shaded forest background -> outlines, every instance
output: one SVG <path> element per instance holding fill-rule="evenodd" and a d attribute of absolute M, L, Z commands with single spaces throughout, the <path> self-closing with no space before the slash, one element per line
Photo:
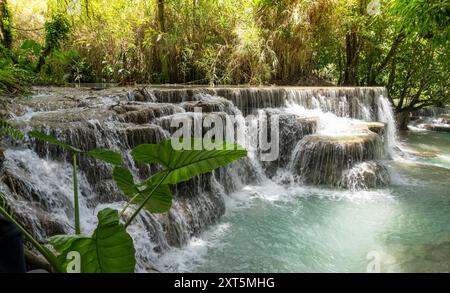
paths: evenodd
<path fill-rule="evenodd" d="M 450 1 L 444 0 L 199 0 L 0 0 L 0 93 L 13 95 L 24 90 L 29 84 L 57 84 L 89 82 L 140 83 L 176 83 L 187 84 L 318 85 L 387 86 L 391 100 L 400 116 L 429 105 L 444 106 L 449 104 Z"/>

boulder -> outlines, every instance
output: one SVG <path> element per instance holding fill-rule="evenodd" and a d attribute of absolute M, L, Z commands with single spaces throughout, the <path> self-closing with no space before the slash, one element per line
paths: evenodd
<path fill-rule="evenodd" d="M 424 128 L 431 131 L 444 132 L 450 132 L 450 124 L 424 124 L 423 127 Z"/>
<path fill-rule="evenodd" d="M 300 117 L 294 114 L 290 114 L 281 112 L 277 112 L 272 110 L 265 111 L 268 115 L 269 127 L 268 133 L 271 133 L 270 116 L 273 115 L 278 115 L 279 123 L 279 145 L 278 143 L 279 151 L 278 159 L 274 160 L 275 161 L 261 162 L 267 175 L 270 177 L 274 176 L 278 169 L 286 167 L 291 160 L 293 151 L 298 142 L 304 137 L 315 133 L 317 128 L 317 120 L 313 118 L 306 118 Z"/>
<path fill-rule="evenodd" d="M 5 160 L 5 152 L 6 150 L 4 148 L 0 147 L 0 170 L 2 169 L 4 160 Z"/>
<path fill-rule="evenodd" d="M 234 105 L 230 101 L 223 98 L 208 96 L 202 95 L 200 100 L 196 101 L 190 101 L 184 102 L 180 105 L 188 112 L 193 112 L 197 109 L 194 108 L 200 108 L 203 113 L 220 112 L 224 112 L 228 114 L 234 114 Z"/>
<path fill-rule="evenodd" d="M 126 131 L 126 135 L 130 149 L 131 149 L 141 144 L 153 144 L 161 142 L 165 137 L 164 133 L 162 128 L 156 125 L 149 125 L 145 126 L 131 126 L 124 131 Z"/>
<path fill-rule="evenodd" d="M 311 135 L 304 138 L 297 144 L 293 161 L 292 167 L 295 174 L 299 175 L 303 182 L 317 185 L 321 184 L 335 186 L 339 185 L 344 172 L 353 168 L 356 164 L 367 161 L 381 159 L 384 155 L 384 149 L 382 141 L 379 135 L 372 132 L 366 134 L 337 136 L 321 135 Z"/>
<path fill-rule="evenodd" d="M 40 272 L 52 272 L 53 270 L 51 266 L 45 258 L 39 254 L 30 249 L 26 248 L 24 251 L 25 256 L 25 260 L 27 272 L 34 271 L 35 273 L 38 269 L 39 271 Z"/>
<path fill-rule="evenodd" d="M 111 109 L 116 112 L 119 116 L 119 120 L 129 123 L 140 124 L 148 124 L 154 122 L 155 119 L 165 116 L 171 115 L 182 112 L 184 110 L 177 105 L 169 104 L 147 103 L 135 103 L 130 103 L 118 105 L 113 106 Z"/>

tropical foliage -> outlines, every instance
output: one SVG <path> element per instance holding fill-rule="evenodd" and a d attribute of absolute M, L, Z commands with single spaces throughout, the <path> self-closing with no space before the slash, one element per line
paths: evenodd
<path fill-rule="evenodd" d="M 19 130 L 13 126 L 8 122 L 0 119 L 0 138 L 7 136 L 9 136 L 15 139 L 22 139 L 23 137 L 23 133 Z"/>
<path fill-rule="evenodd" d="M 126 229 L 144 208 L 153 213 L 163 213 L 168 211 L 172 204 L 172 197 L 169 185 L 173 185 L 183 182 L 201 174 L 210 172 L 217 168 L 225 166 L 247 155 L 247 152 L 236 145 L 215 141 L 214 145 L 221 148 L 213 150 L 200 149 L 194 150 L 176 150 L 172 148 L 171 140 L 166 140 L 158 144 L 150 144 L 140 145 L 132 150 L 132 155 L 137 162 L 149 164 L 158 164 L 163 166 L 162 170 L 141 182 L 135 184 L 132 173 L 122 166 L 122 159 L 121 155 L 112 151 L 95 149 L 87 151 L 81 150 L 51 136 L 37 131 L 30 131 L 29 136 L 59 147 L 72 154 L 74 191 L 75 233 L 54 236 L 48 239 L 48 243 L 52 245 L 55 251 L 54 253 L 37 241 L 14 217 L 13 211 L 2 194 L 0 198 L 0 214 L 16 225 L 26 238 L 47 260 L 57 272 L 75 272 L 96 273 L 119 272 L 134 272 L 136 263 L 133 240 Z M 113 176 L 119 189 L 130 199 L 121 212 L 108 208 L 99 211 L 97 228 L 90 237 L 82 234 L 80 223 L 77 171 L 77 159 L 78 155 L 86 155 L 106 162 L 115 165 Z M 6 129 L 9 135 L 21 138 L 21 134 L 6 122 L 1 122 L 1 129 Z M 192 147 L 198 145 L 198 140 L 185 140 L 184 144 Z M 130 216 L 126 218 L 126 211 L 134 207 Z M 121 223 L 122 217 L 126 220 L 125 224 Z"/>
<path fill-rule="evenodd" d="M 29 82 L 48 83 L 81 82 L 239 84 L 366 85 L 380 85 L 388 87 L 390 97 L 398 112 L 409 112 L 428 105 L 448 105 L 449 63 L 450 7 L 446 0 L 239 0 L 204 1 L 194 0 L 132 0 L 84 0 L 20 0 L 2 0 L 0 6 L 1 16 L 2 45 L 8 56 L 0 57 L 0 92 L 16 93 Z"/>

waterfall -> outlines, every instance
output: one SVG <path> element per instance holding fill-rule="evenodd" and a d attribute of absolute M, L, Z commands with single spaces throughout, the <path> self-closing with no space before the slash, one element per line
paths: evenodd
<path fill-rule="evenodd" d="M 386 148 L 389 154 L 389 155 L 393 156 L 394 149 L 397 145 L 397 129 L 395 120 L 395 116 L 393 111 L 392 106 L 388 99 L 385 96 L 381 95 L 378 100 L 378 120 L 382 122 L 386 123 L 387 127 L 386 136 L 387 143 L 386 144 Z"/>
<path fill-rule="evenodd" d="M 202 124 L 209 115 L 221 116 L 224 135 L 231 132 L 236 141 L 248 149 L 248 157 L 229 166 L 201 176 L 172 188 L 174 197 L 173 206 L 168 213 L 155 215 L 144 211 L 128 229 L 134 239 L 138 257 L 137 271 L 150 271 L 157 259 L 175 247 L 183 247 L 191 239 L 219 220 L 224 213 L 227 194 L 240 190 L 250 184 L 257 185 L 265 182 L 322 185 L 335 188 L 366 189 L 387 185 L 388 179 L 380 160 L 384 159 L 387 151 L 390 155 L 396 143 L 395 119 L 383 88 L 299 88 L 295 87 L 231 88 L 157 88 L 145 87 L 126 92 L 110 89 L 95 94 L 81 89 L 66 92 L 62 89 L 48 89 L 49 94 L 40 94 L 19 103 L 12 110 L 15 124 L 25 130 L 38 129 L 65 141 L 80 149 L 107 148 L 120 152 L 124 158 L 124 163 L 132 172 L 136 180 L 150 177 L 160 167 L 135 164 L 130 153 L 131 148 L 144 143 L 157 143 L 173 134 L 177 130 L 171 123 L 179 118 Z M 73 219 L 72 184 L 69 154 L 56 147 L 27 138 L 25 143 L 20 145 L 9 142 L 4 161 L 0 163 L 0 187 L 21 219 L 40 241 L 52 235 L 73 232 Z M 89 235 L 96 226 L 96 213 L 103 207 L 122 209 L 126 199 L 118 190 L 112 178 L 112 167 L 91 158 L 81 157 L 79 162 L 80 204 L 83 232 Z M 270 142 L 275 142 L 277 135 L 279 143 L 274 160 L 264 160 L 268 151 L 262 149 Z M 199 134 L 204 135 L 210 128 L 204 127 Z M 231 115 L 234 119 L 231 124 L 226 121 Z M 203 115 L 195 114 L 196 109 L 201 109 Z M 267 142 L 260 139 L 268 135 Z"/>

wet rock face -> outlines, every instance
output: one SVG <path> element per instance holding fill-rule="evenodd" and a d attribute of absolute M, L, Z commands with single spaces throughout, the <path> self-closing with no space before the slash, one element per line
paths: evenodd
<path fill-rule="evenodd" d="M 300 176 L 302 181 L 309 184 L 339 186 L 344 172 L 351 169 L 357 164 L 367 161 L 381 159 L 384 154 L 384 148 L 380 136 L 374 133 L 366 133 L 368 134 L 340 136 L 327 136 L 313 135 L 303 138 L 296 147 L 296 152 L 293 163 L 293 172 Z"/>
<path fill-rule="evenodd" d="M 416 117 L 416 118 L 409 126 L 417 127 L 423 129 L 431 131 L 442 132 L 450 132 L 450 114 L 441 114 L 441 115 L 430 117 Z"/>
<path fill-rule="evenodd" d="M 425 129 L 433 131 L 442 132 L 450 132 L 450 125 L 444 124 L 425 124 L 424 127 Z"/>
<path fill-rule="evenodd" d="M 183 110 L 182 108 L 176 105 L 170 104 L 139 103 L 138 103 L 128 103 L 117 105 L 112 106 L 111 109 L 117 113 L 122 121 L 129 123 L 140 124 L 145 124 L 152 123 L 157 118 L 182 112 Z"/>
<path fill-rule="evenodd" d="M 43 256 L 40 255 L 36 252 L 30 249 L 25 249 L 24 254 L 25 252 L 25 256 L 26 268 L 27 272 L 34 270 L 43 270 L 47 272 L 51 272 L 53 271 L 51 266 L 46 260 Z"/>
<path fill-rule="evenodd" d="M 374 161 L 370 161 L 357 164 L 350 169 L 343 172 L 341 180 L 339 183 L 339 187 L 354 190 L 363 190 L 373 188 L 377 188 L 384 187 L 388 185 L 390 181 L 390 177 L 387 170 L 385 166 L 378 162 Z"/>
<path fill-rule="evenodd" d="M 423 124 L 423 128 L 424 128 L 428 130 L 442 132 L 450 132 L 450 115 L 439 115 L 439 116 L 434 119 L 433 119 L 432 123 L 427 123 Z"/>
<path fill-rule="evenodd" d="M 434 107 L 425 107 L 421 109 L 412 113 L 413 115 L 413 117 L 435 117 L 439 115 L 443 115 L 450 114 L 450 108 Z"/>
<path fill-rule="evenodd" d="M 448 115 L 442 115 L 438 116 L 437 121 L 437 122 L 442 124 L 446 124 L 450 125 L 450 114 L 446 114 Z"/>
<path fill-rule="evenodd" d="M 291 101 L 299 104 L 311 109 L 319 107 L 325 111 L 328 111 L 342 117 L 349 117 L 359 119 L 370 120 L 375 118 L 375 110 L 376 98 L 382 94 L 386 95 L 385 88 L 347 88 L 293 87 L 280 88 L 278 87 L 257 87 L 243 88 L 239 87 L 219 88 L 202 87 L 190 88 L 168 87 L 152 88 L 147 87 L 131 91 L 128 98 L 133 101 L 140 101 L 164 103 L 181 103 L 191 101 L 198 101 L 202 95 L 220 96 L 227 100 L 231 101 L 244 115 L 252 114 L 259 109 L 270 108 L 280 108 L 285 106 L 286 101 Z"/>
<path fill-rule="evenodd" d="M 5 153 L 4 155 L 5 149 L 0 147 L 0 169 L 2 169 L 4 160 L 5 160 Z"/>
<path fill-rule="evenodd" d="M 184 102 L 180 105 L 185 109 L 186 112 L 192 112 L 200 110 L 204 113 L 219 112 L 223 112 L 231 115 L 235 114 L 235 108 L 233 103 L 226 99 L 216 97 L 209 96 L 200 98 L 198 101 L 192 101 Z"/>
<path fill-rule="evenodd" d="M 369 130 L 377 134 L 382 137 L 385 135 L 386 131 L 386 125 L 385 123 L 377 122 L 368 122 L 364 124 L 366 124 L 368 129 Z"/>
<path fill-rule="evenodd" d="M 134 172 L 136 177 L 143 179 L 158 171 L 159 167 L 139 164 L 132 162 L 129 152 L 135 146 L 146 143 L 157 143 L 168 137 L 170 128 L 160 127 L 165 125 L 162 121 L 169 123 L 173 117 L 190 111 L 199 106 L 206 115 L 218 115 L 224 119 L 227 114 L 238 112 L 229 100 L 218 97 L 200 97 L 194 92 L 186 91 L 181 104 L 158 103 L 162 100 L 178 99 L 180 93 L 167 91 L 156 94 L 141 90 L 136 91 L 132 94 L 114 93 L 110 96 L 105 96 L 99 91 L 97 97 L 92 97 L 89 91 L 81 90 L 77 96 L 71 88 L 62 94 L 59 88 L 48 92 L 43 92 L 15 107 L 15 114 L 24 117 L 13 122 L 22 129 L 36 129 L 53 136 L 83 150 L 88 150 L 97 148 L 110 149 L 120 152 L 124 158 L 124 164 Z M 71 199 L 71 155 L 60 148 L 35 139 L 28 138 L 20 148 L 26 148 L 24 152 L 11 151 L 12 155 L 5 159 L 1 158 L 0 174 L 2 174 L 0 189 L 15 201 L 14 209 L 22 216 L 21 220 L 40 241 L 52 235 L 72 232 L 73 211 Z M 169 213 L 158 215 L 145 214 L 146 221 L 145 226 L 152 234 L 151 238 L 155 241 L 155 251 L 165 251 L 169 245 L 180 246 L 186 244 L 190 237 L 198 234 L 220 218 L 225 209 L 223 191 L 233 191 L 240 186 L 236 183 L 237 174 L 225 168 L 217 171 L 216 176 L 223 185 L 219 188 L 220 183 L 211 184 L 212 176 L 206 175 L 178 186 L 173 190 L 174 206 Z M 114 203 L 124 201 L 125 197 L 119 192 L 112 178 L 112 166 L 89 157 L 79 156 L 78 163 L 81 201 L 83 205 L 82 209 L 92 209 L 91 215 L 98 205 Z M 247 174 L 254 174 L 253 167 L 247 160 L 236 168 Z M 243 176 L 242 182 L 249 182 L 255 179 L 254 175 Z M 134 100 L 129 97 L 134 94 Z"/>
<path fill-rule="evenodd" d="M 287 167 L 291 159 L 294 148 L 301 139 L 308 135 L 315 134 L 317 127 L 317 122 L 315 119 L 298 117 L 297 115 L 284 113 L 280 111 L 268 110 L 266 113 L 268 117 L 268 133 L 271 133 L 272 124 L 270 126 L 271 116 L 276 115 L 278 116 L 279 126 L 279 156 L 277 160 L 266 162 L 261 162 L 267 175 L 270 177 L 274 176 L 278 170 Z"/>
<path fill-rule="evenodd" d="M 166 137 L 162 130 L 160 126 L 154 125 L 148 125 L 144 126 L 130 127 L 125 129 L 127 138 L 128 144 L 131 149 L 141 144 L 155 144 L 159 143 L 166 138 Z"/>

